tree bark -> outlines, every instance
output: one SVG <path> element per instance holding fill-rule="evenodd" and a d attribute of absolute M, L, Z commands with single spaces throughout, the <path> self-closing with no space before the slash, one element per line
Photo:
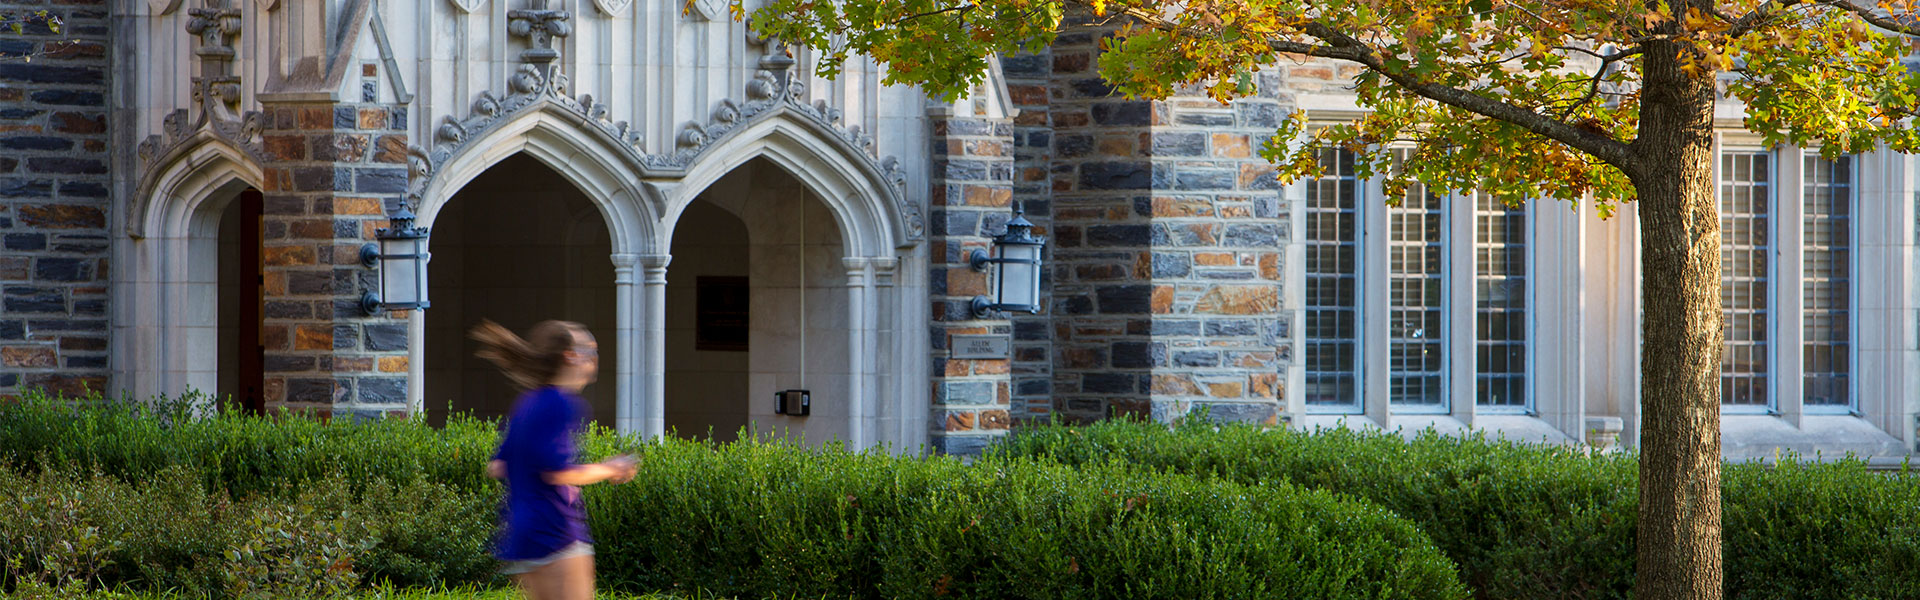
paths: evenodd
<path fill-rule="evenodd" d="M 1662 41 L 1647 44 L 1640 136 L 1633 144 L 1635 166 L 1629 172 L 1638 196 L 1643 254 L 1643 340 L 1636 593 L 1638 600 L 1708 600 L 1722 597 L 1720 400 L 1719 389 L 1722 332 L 1720 228 L 1713 181 L 1712 112 L 1714 104 L 1713 69 L 1694 77 L 1679 69 L 1681 56 L 1694 50 L 1690 46 Z"/>

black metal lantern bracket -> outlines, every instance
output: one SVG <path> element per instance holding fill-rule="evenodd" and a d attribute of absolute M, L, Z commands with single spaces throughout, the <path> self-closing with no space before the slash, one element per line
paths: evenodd
<path fill-rule="evenodd" d="M 375 236 L 381 243 L 366 243 L 360 247 L 359 258 L 362 265 L 368 268 L 388 268 L 383 263 L 394 260 L 416 261 L 413 270 L 413 285 L 423 289 L 414 289 L 409 302 L 396 304 L 385 302 L 380 293 L 373 291 L 364 292 L 360 299 L 360 307 L 366 315 L 376 315 L 382 310 L 403 310 L 428 308 L 428 304 L 424 299 L 424 279 L 420 271 L 424 269 L 427 255 L 422 248 L 416 246 L 412 252 L 390 254 L 383 252 L 383 245 L 389 242 L 399 242 L 417 240 L 427 237 L 428 229 L 414 226 L 415 216 L 403 206 L 390 220 L 391 227 L 378 229 Z M 379 277 L 382 289 L 386 286 L 388 277 Z"/>
<path fill-rule="evenodd" d="M 994 247 L 1001 250 L 1010 245 L 1039 247 L 1044 245 L 1044 240 L 1029 235 L 1033 224 L 1025 219 L 1023 209 L 1016 202 L 1013 217 L 1007 224 L 1005 231 L 992 239 Z M 1003 272 L 999 285 L 995 286 L 994 293 L 1000 298 L 990 298 L 984 295 L 972 297 L 969 307 L 974 318 L 987 318 L 997 311 L 1016 311 L 1037 314 L 1038 305 L 1004 303 L 996 301 L 1004 298 L 1005 286 L 1010 283 Z M 991 264 L 1003 265 L 1014 264 L 1029 265 L 1036 271 L 1041 268 L 1042 260 L 1038 251 L 1033 253 L 1033 258 L 1010 258 L 991 256 L 985 249 L 975 249 L 969 255 L 969 264 L 975 271 L 986 272 Z M 1039 294 L 1037 288 L 1031 292 L 1033 298 L 1038 299 Z"/>

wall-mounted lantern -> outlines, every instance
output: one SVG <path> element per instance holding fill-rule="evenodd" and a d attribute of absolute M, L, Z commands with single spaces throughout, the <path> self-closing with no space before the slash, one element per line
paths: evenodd
<path fill-rule="evenodd" d="M 985 318 L 995 311 L 1015 311 L 1037 314 L 1040 309 L 1040 283 L 1044 240 L 1030 235 L 1033 224 L 1024 218 L 1022 208 L 1016 202 L 1013 217 L 1007 224 L 1005 233 L 993 239 L 993 251 L 991 257 L 983 250 L 974 250 L 968 259 L 973 269 L 986 272 L 990 263 L 999 265 L 998 272 L 991 277 L 993 297 L 977 296 L 972 299 L 971 310 L 975 318 Z"/>
<path fill-rule="evenodd" d="M 362 309 L 370 315 L 383 311 L 422 309 L 430 307 L 427 295 L 427 267 L 430 257 L 427 247 L 428 229 L 414 226 L 415 215 L 402 205 L 399 213 L 390 219 L 390 227 L 377 230 L 378 244 L 368 243 L 361 248 L 361 260 L 364 265 L 379 268 L 379 293 L 367 292 L 361 299 Z"/>

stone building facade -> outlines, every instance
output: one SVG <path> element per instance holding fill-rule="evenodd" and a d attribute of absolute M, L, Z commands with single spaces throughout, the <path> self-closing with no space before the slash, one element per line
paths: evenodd
<path fill-rule="evenodd" d="M 757 37 L 715 3 L 606 0 L 69 0 L 53 4 L 0 1 L 0 13 L 47 9 L 67 25 L 0 39 L 0 392 L 213 393 L 255 410 L 285 408 L 350 418 L 503 414 L 514 392 L 476 357 L 464 331 L 485 318 L 519 329 L 545 317 L 581 321 L 601 340 L 602 378 L 587 394 L 597 419 L 628 433 L 733 436 L 737 430 L 968 455 L 1029 421 L 1138 417 L 1170 422 L 1190 415 L 1302 428 L 1337 425 L 1407 431 L 1481 429 L 1551 443 L 1634 444 L 1638 398 L 1638 243 L 1631 206 L 1609 221 L 1545 201 L 1507 208 L 1470 193 L 1416 192 L 1389 208 L 1379 182 L 1356 178 L 1330 150 L 1328 177 L 1281 186 L 1258 151 L 1288 114 L 1327 124 L 1362 115 L 1346 88 L 1354 67 L 1300 60 L 1260 75 L 1260 95 L 1225 106 L 1194 93 L 1156 102 L 1120 98 L 1097 75 L 1099 27 L 1074 28 L 1039 52 L 997 58 L 984 85 L 949 103 L 882 82 L 879 67 L 856 60 L 838 81 L 814 77 L 812 56 Z M 1723 210 L 1747 237 L 1727 239 L 1732 330 L 1726 380 L 1728 456 L 1757 457 L 1782 449 L 1905 456 L 1920 443 L 1920 183 L 1912 157 L 1882 152 L 1824 162 L 1797 148 L 1761 148 L 1726 105 L 1719 139 Z M 968 258 L 990 247 L 1017 207 L 1047 241 L 1040 313 L 974 315 L 969 305 L 994 285 Z M 427 309 L 365 312 L 380 271 L 361 262 L 361 249 L 405 209 L 431 230 Z M 775 392 L 808 389 L 810 415 L 776 412 Z"/>

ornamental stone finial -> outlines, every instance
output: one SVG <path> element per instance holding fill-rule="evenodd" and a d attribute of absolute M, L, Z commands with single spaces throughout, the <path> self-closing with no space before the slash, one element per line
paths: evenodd
<path fill-rule="evenodd" d="M 528 9 L 509 10 L 509 32 L 512 36 L 528 38 L 530 47 L 521 53 L 522 59 L 530 64 L 545 65 L 558 58 L 559 52 L 553 46 L 554 39 L 571 35 L 570 12 L 563 10 L 547 9 L 548 0 L 530 0 Z"/>

